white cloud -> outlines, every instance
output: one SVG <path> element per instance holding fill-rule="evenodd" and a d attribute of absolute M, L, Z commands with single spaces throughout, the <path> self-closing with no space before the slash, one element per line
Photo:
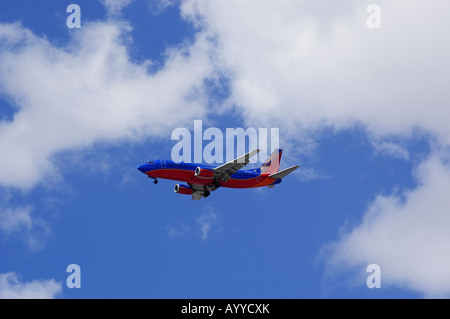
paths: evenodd
<path fill-rule="evenodd" d="M 110 15 L 116 15 L 120 13 L 122 9 L 129 5 L 134 1 L 132 0 L 101 0 L 102 4 L 106 7 L 107 10 Z"/>
<path fill-rule="evenodd" d="M 327 265 L 330 272 L 335 273 L 342 267 L 354 269 L 363 269 L 373 263 L 380 265 L 382 283 L 386 286 L 393 285 L 413 290 L 422 294 L 427 297 L 450 297 L 450 257 L 448 253 L 450 241 L 450 198 L 447 193 L 450 188 L 450 165 L 437 156 L 433 156 L 421 164 L 417 169 L 415 176 L 419 185 L 417 188 L 400 193 L 394 193 L 388 196 L 379 196 L 373 201 L 365 214 L 361 223 L 349 231 L 344 232 L 337 241 L 331 244 L 327 249 Z"/>
<path fill-rule="evenodd" d="M 222 63 L 231 76 L 231 90 L 230 105 L 236 105 L 241 108 L 248 122 L 282 123 L 284 135 L 289 130 L 294 136 L 301 129 L 311 132 L 329 125 L 338 128 L 344 128 L 362 123 L 373 135 L 399 134 L 408 135 L 417 127 L 450 141 L 450 130 L 446 120 L 450 115 L 450 110 L 447 106 L 450 99 L 450 92 L 446 87 L 446 80 L 450 74 L 450 65 L 446 62 L 450 52 L 450 42 L 441 40 L 450 36 L 450 22 L 446 14 L 450 8 L 448 1 L 438 0 L 432 3 L 422 0 L 400 0 L 381 3 L 382 29 L 367 29 L 366 21 L 368 14 L 366 10 L 369 1 L 350 0 L 334 2 L 328 1 L 285 0 L 281 1 L 229 1 L 185 0 L 182 6 L 182 13 L 216 34 Z"/>
<path fill-rule="evenodd" d="M 147 69 L 150 62 L 136 64 L 130 61 L 126 47 L 129 28 L 124 22 L 86 23 L 74 36 L 68 46 L 60 48 L 54 46 L 44 38 L 40 38 L 17 23 L 0 25 L 0 91 L 15 102 L 16 112 L 12 121 L 0 121 L 0 148 L 2 155 L 0 159 L 0 185 L 24 188 L 30 188 L 58 170 L 52 162 L 52 156 L 63 151 L 83 148 L 102 142 L 112 143 L 125 140 L 137 141 L 145 136 L 158 136 L 170 134 L 170 130 L 204 114 L 203 80 L 212 74 L 206 37 L 199 34 L 194 43 L 168 50 L 166 62 L 161 70 L 152 74 Z"/>
<path fill-rule="evenodd" d="M 31 229 L 33 226 L 33 222 L 30 215 L 31 207 L 27 206 L 28 207 L 23 207 L 14 209 L 7 207 L 0 210 L 0 231 L 8 235 L 14 232 L 20 231 L 22 229 Z"/>
<path fill-rule="evenodd" d="M 23 282 L 16 273 L 8 272 L 9 273 L 0 274 L 0 299 L 52 299 L 58 296 L 62 291 L 62 287 L 61 283 L 57 282 L 53 279 L 47 280 L 34 280 L 30 282 Z"/>
<path fill-rule="evenodd" d="M 195 219 L 195 224 L 178 222 L 168 224 L 165 229 L 169 238 L 176 239 L 184 236 L 188 234 L 193 234 L 196 236 L 200 235 L 200 237 L 203 241 L 207 240 L 212 230 L 218 226 L 218 215 L 216 211 L 212 207 L 207 207 L 202 214 Z"/>
<path fill-rule="evenodd" d="M 159 14 L 165 9 L 170 6 L 171 6 L 175 5 L 175 0 L 147 0 L 147 3 L 151 13 L 156 15 Z"/>
<path fill-rule="evenodd" d="M 190 231 L 191 230 L 190 226 L 185 224 L 179 223 L 175 224 L 173 224 L 167 225 L 166 230 L 169 237 L 173 239 L 178 238 L 184 235 Z"/>
<path fill-rule="evenodd" d="M 7 236 L 18 235 L 30 250 L 35 251 L 41 249 L 50 235 L 50 230 L 45 221 L 37 217 L 32 215 L 32 207 L 30 206 L 13 208 L 4 204 L 2 205 L 5 207 L 0 207 L 0 234 Z"/>
<path fill-rule="evenodd" d="M 0 120 L 0 186 L 18 188 L 26 191 L 45 181 L 63 181 L 64 164 L 77 162 L 77 154 L 98 144 L 119 143 L 125 141 L 137 142 L 150 136 L 157 137 L 165 136 L 169 138 L 172 129 L 190 122 L 195 118 L 201 118 L 206 112 L 204 80 L 214 74 L 211 58 L 211 47 L 206 33 L 199 34 L 191 41 L 166 49 L 162 66 L 158 71 L 150 71 L 151 61 L 136 63 L 129 58 L 127 47 L 131 42 L 131 28 L 126 22 L 114 19 L 103 22 L 84 23 L 81 29 L 71 32 L 72 37 L 67 45 L 60 47 L 24 28 L 20 23 L 0 24 L 0 94 L 11 102 L 15 113 L 8 119 Z M 4 202 L 0 211 L 0 232 L 6 236 L 20 236 L 31 250 L 41 249 L 50 233 L 46 223 L 31 213 L 31 207 L 12 207 Z M 103 0 L 110 15 L 116 15 L 133 1 L 119 1 Z M 100 169 L 109 170 L 109 164 L 104 161 Z M 67 161 L 57 161 L 63 152 Z M 83 162 L 84 168 L 89 167 L 89 163 Z"/>
<path fill-rule="evenodd" d="M 208 211 L 199 217 L 197 219 L 197 223 L 200 227 L 201 237 L 204 240 L 208 239 L 208 237 L 210 233 L 213 226 L 216 225 L 218 216 L 216 212 L 212 209 L 208 209 Z"/>
<path fill-rule="evenodd" d="M 389 156 L 400 159 L 409 160 L 409 153 L 407 149 L 397 144 L 391 142 L 387 142 L 383 141 L 385 142 L 373 142 L 372 146 L 373 146 L 375 153 L 376 154 L 380 154 Z"/>
<path fill-rule="evenodd" d="M 293 173 L 300 179 L 300 181 L 304 182 L 321 179 L 328 179 L 331 177 L 323 173 L 318 172 L 313 168 L 306 167 L 301 169 L 300 169 Z"/>

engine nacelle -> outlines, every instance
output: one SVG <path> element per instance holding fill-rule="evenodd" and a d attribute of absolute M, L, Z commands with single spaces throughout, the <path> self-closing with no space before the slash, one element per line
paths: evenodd
<path fill-rule="evenodd" d="M 214 172 L 210 170 L 206 169 L 203 169 L 199 167 L 196 167 L 194 176 L 199 178 L 212 179 L 214 178 Z"/>
<path fill-rule="evenodd" d="M 187 185 L 180 184 L 176 184 L 174 188 L 174 192 L 180 194 L 192 195 L 193 189 Z"/>

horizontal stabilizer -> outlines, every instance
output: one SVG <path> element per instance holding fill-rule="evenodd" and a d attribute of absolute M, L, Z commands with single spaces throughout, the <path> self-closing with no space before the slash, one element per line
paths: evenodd
<path fill-rule="evenodd" d="M 283 178 L 292 172 L 296 170 L 296 169 L 301 166 L 296 165 L 289 168 L 283 170 L 271 175 L 269 175 L 270 178 L 275 179 L 281 179 Z"/>

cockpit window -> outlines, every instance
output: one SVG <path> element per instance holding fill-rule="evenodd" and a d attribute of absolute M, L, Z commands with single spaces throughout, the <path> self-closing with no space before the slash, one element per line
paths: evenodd
<path fill-rule="evenodd" d="M 151 164 L 155 163 L 153 161 L 148 161 L 147 163 Z"/>

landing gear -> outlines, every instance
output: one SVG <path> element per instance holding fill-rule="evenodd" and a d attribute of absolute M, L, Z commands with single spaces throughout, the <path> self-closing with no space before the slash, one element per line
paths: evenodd
<path fill-rule="evenodd" d="M 203 194 L 206 199 L 210 194 L 210 191 L 204 191 L 204 194 Z"/>
<path fill-rule="evenodd" d="M 154 184 L 157 184 L 158 182 L 157 178 L 152 176 L 148 176 L 149 178 L 154 179 Z"/>

